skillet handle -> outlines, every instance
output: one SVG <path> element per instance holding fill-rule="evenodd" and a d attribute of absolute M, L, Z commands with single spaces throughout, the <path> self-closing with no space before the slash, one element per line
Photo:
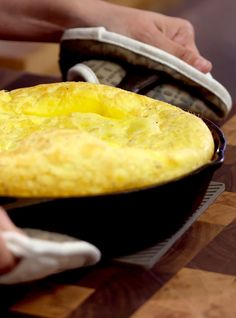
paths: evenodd
<path fill-rule="evenodd" d="M 152 70 L 145 69 L 133 67 L 126 69 L 126 75 L 122 80 L 117 86 L 117 87 L 136 93 L 142 93 L 142 95 L 145 91 L 149 91 L 152 87 L 157 85 L 163 82 L 163 76 L 162 72 L 156 72 L 158 71 L 153 72 Z"/>

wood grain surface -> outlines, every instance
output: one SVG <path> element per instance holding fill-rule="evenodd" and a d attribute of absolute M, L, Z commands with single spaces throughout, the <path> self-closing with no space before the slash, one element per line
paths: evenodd
<path fill-rule="evenodd" d="M 109 261 L 103 262 L 94 267 L 75 270 L 59 274 L 37 282 L 13 286 L 0 286 L 0 318 L 20 318 L 24 317 L 47 318 L 138 318 L 201 318 L 232 318 L 236 317 L 236 252 L 236 170 L 235 166 L 236 132 L 236 122 L 235 109 L 232 110 L 231 117 L 222 128 L 228 141 L 225 163 L 214 176 L 213 180 L 225 182 L 226 190 L 202 215 L 193 225 L 172 247 L 153 268 L 149 269 Z M 27 74 L 17 73 L 0 70 L 0 87 L 10 89 L 18 87 L 59 80 L 54 78 L 45 78 Z"/>

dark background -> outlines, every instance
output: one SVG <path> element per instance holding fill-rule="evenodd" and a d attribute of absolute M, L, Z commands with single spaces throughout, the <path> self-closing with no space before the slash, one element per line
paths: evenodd
<path fill-rule="evenodd" d="M 227 88 L 235 103 L 236 97 L 236 91 L 235 87 L 236 79 L 236 0 L 185 0 L 168 9 L 163 12 L 169 15 L 182 17 L 188 19 L 194 26 L 196 34 L 196 38 L 197 44 L 203 56 L 209 59 L 213 64 L 212 76 Z"/>

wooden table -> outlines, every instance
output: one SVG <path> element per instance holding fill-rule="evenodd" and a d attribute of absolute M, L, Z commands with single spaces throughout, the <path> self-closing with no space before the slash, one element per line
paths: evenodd
<path fill-rule="evenodd" d="M 197 318 L 236 318 L 236 180 L 236 115 L 233 117 L 233 110 L 231 118 L 222 126 L 228 141 L 225 163 L 212 179 L 226 183 L 226 190 L 176 243 L 152 269 L 148 270 L 141 267 L 130 266 L 114 263 L 101 264 L 92 269 L 80 269 L 54 276 L 38 282 L 17 286 L 0 286 L 0 318 L 14 317 L 63 318 L 124 318 L 128 317 L 137 318 Z M 58 79 L 14 72 L 6 70 L 0 70 L 0 87 L 9 89 L 46 82 L 58 81 Z"/>

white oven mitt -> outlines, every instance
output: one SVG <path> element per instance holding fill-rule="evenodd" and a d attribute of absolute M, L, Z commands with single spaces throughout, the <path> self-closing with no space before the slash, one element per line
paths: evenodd
<path fill-rule="evenodd" d="M 14 284 L 32 281 L 43 278 L 49 275 L 61 272 L 67 270 L 92 265 L 98 262 L 101 256 L 100 252 L 96 247 L 89 243 L 72 238 L 61 234 L 45 232 L 38 230 L 28 230 L 27 232 L 31 235 L 42 238 L 35 238 L 15 232 L 3 232 L 0 234 L 3 238 L 7 247 L 15 256 L 20 258 L 20 261 L 14 269 L 8 273 L 0 276 L 0 284 Z"/>
<path fill-rule="evenodd" d="M 119 34 L 107 31 L 104 27 L 96 27 L 94 28 L 79 28 L 69 29 L 65 31 L 61 40 L 60 49 L 60 67 L 64 80 L 79 80 L 115 86 L 158 99 L 162 100 L 190 111 L 194 112 L 214 121 L 220 121 L 227 116 L 232 106 L 231 97 L 227 90 L 209 74 L 204 74 L 182 60 L 164 51 L 157 48 Z"/>

